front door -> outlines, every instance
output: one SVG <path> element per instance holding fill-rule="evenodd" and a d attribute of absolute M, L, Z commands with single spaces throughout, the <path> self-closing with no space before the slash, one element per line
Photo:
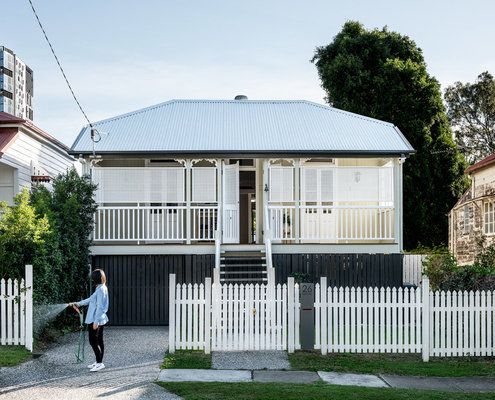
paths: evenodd
<path fill-rule="evenodd" d="M 240 233 L 239 224 L 239 163 L 229 165 L 224 163 L 223 164 L 223 177 L 222 186 L 223 190 L 222 194 L 223 204 L 223 243 L 239 243 L 239 231 Z"/>

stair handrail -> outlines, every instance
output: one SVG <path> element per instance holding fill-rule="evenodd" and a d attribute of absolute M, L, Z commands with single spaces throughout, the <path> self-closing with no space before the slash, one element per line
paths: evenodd
<path fill-rule="evenodd" d="M 215 264 L 213 272 L 213 283 L 216 284 L 220 284 L 220 268 L 221 246 L 221 237 L 220 230 L 216 230 L 215 235 Z"/>
<path fill-rule="evenodd" d="M 268 215 L 269 210 L 266 204 L 264 209 L 265 213 L 265 219 L 264 217 L 265 222 L 264 233 L 265 249 L 267 265 L 267 281 L 269 285 L 275 285 L 275 272 L 273 267 L 272 256 L 272 251 L 271 232 L 269 220 L 269 213 Z"/>

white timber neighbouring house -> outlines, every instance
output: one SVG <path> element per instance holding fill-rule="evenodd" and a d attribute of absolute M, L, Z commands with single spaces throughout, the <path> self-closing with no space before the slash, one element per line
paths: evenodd
<path fill-rule="evenodd" d="M 91 138 L 91 127 L 84 127 L 69 152 L 84 163 L 84 169 L 98 186 L 92 253 L 94 267 L 105 268 L 111 280 L 120 282 L 113 288 L 114 307 L 134 305 L 134 310 L 112 314 L 114 324 L 148 324 L 167 323 L 167 276 L 173 271 L 181 282 L 201 282 L 205 276 L 213 276 L 223 282 L 263 282 L 269 278 L 266 268 L 274 267 L 277 281 L 284 281 L 289 274 L 304 273 L 310 280 L 325 275 L 336 284 L 361 285 L 402 285 L 402 165 L 413 149 L 397 127 L 392 124 L 308 101 L 255 101 L 239 95 L 237 100 L 174 100 L 95 123 L 95 144 Z"/>
<path fill-rule="evenodd" d="M 24 188 L 30 189 L 33 184 L 43 184 L 50 187 L 52 179 L 58 175 L 67 171 L 67 169 L 75 165 L 75 159 L 67 153 L 69 148 L 52 136 L 29 121 L 0 111 L 0 201 L 5 201 L 12 206 L 14 196 Z"/>

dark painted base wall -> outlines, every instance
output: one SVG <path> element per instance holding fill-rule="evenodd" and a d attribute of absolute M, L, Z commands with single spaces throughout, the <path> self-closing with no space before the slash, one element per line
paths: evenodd
<path fill-rule="evenodd" d="M 383 286 L 398 287 L 402 286 L 402 273 L 403 269 L 402 262 L 403 254 L 336 254 L 275 254 L 273 258 L 277 283 L 285 283 L 289 276 L 299 275 L 302 279 L 317 283 L 320 277 L 327 277 L 328 285 L 333 286 L 366 287 L 379 287 Z"/>
<path fill-rule="evenodd" d="M 102 268 L 107 275 L 110 300 L 109 317 L 111 325 L 168 325 L 169 274 L 176 273 L 178 283 L 204 283 L 205 277 L 211 277 L 214 264 L 214 255 L 106 255 L 92 257 L 93 268 Z M 398 287 L 402 285 L 402 255 L 364 254 L 277 254 L 273 256 L 277 283 L 285 283 L 288 277 L 296 273 L 304 273 L 309 280 L 317 282 L 320 276 L 327 276 L 329 285 L 336 286 L 394 286 Z"/>

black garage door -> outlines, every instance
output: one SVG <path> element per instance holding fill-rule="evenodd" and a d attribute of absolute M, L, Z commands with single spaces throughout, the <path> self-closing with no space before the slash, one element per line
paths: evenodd
<path fill-rule="evenodd" d="M 210 276 L 214 263 L 214 256 L 210 255 L 124 255 L 120 256 L 106 255 L 104 256 L 93 256 L 93 268 L 101 268 L 106 272 L 110 304 L 108 315 L 111 325 L 168 325 L 168 318 L 169 274 L 173 273 L 177 274 L 177 283 L 203 283 L 206 276 Z"/>

